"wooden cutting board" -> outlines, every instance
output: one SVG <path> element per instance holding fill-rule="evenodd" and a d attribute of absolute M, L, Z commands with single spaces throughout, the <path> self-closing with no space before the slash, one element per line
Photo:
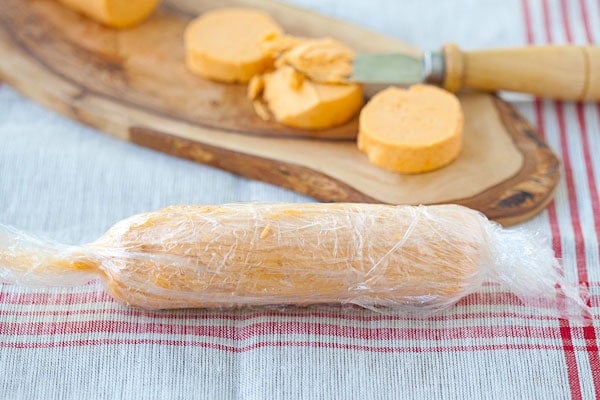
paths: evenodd
<path fill-rule="evenodd" d="M 385 171 L 370 164 L 356 148 L 357 120 L 333 129 L 310 131 L 289 128 L 257 117 L 245 95 L 245 86 L 211 82 L 188 73 L 184 65 L 182 34 L 188 21 L 207 9 L 229 5 L 239 5 L 267 10 L 291 34 L 316 37 L 331 36 L 343 41 L 360 52 L 417 51 L 394 39 L 313 13 L 278 3 L 254 0 L 222 1 L 190 0 L 170 0 L 148 21 L 134 29 L 119 31 L 107 29 L 63 7 L 53 0 L 3 0 L 0 16 L 0 77 L 23 94 L 64 115 L 131 142 L 230 171 L 240 175 L 273 183 L 325 201 L 374 202 L 397 204 L 459 203 L 480 210 L 489 217 L 507 225 L 523 221 L 540 211 L 550 200 L 558 180 L 559 161 L 529 124 L 510 106 L 493 95 L 471 93 L 460 96 L 466 119 L 464 151 L 453 164 L 437 171 L 418 175 L 401 175 Z"/>

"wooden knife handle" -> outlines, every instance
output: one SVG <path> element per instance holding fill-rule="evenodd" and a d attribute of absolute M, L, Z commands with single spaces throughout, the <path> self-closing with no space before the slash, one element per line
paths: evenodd
<path fill-rule="evenodd" d="M 600 47 L 588 46 L 544 46 L 463 52 L 455 45 L 449 44 L 443 47 L 445 62 L 445 75 L 443 85 L 447 90 L 454 91 L 465 88 L 493 91 L 503 90 L 529 93 L 541 97 L 549 97 L 557 99 L 588 101 L 600 101 Z"/>

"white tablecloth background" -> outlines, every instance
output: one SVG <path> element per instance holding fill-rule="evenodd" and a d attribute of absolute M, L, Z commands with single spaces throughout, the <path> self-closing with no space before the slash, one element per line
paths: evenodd
<path fill-rule="evenodd" d="M 559 229 L 554 245 L 560 248 L 568 278 L 578 280 L 577 265 L 588 274 L 596 327 L 586 330 L 551 319 L 535 318 L 536 311 L 516 304 L 468 301 L 434 321 L 414 321 L 379 317 L 369 311 L 344 314 L 327 308 L 289 313 L 269 310 L 249 310 L 226 312 L 178 312 L 168 315 L 131 312 L 102 295 L 97 284 L 66 290 L 35 291 L 7 285 L 0 286 L 0 399 L 201 398 L 289 399 L 302 398 L 399 398 L 592 399 L 600 393 L 591 371 L 600 374 L 597 349 L 599 264 L 598 257 L 598 193 L 593 191 L 600 186 L 600 164 L 594 158 L 590 170 L 583 154 L 585 136 L 593 158 L 600 148 L 600 110 L 594 105 L 582 107 L 585 129 L 579 124 L 576 104 L 542 101 L 539 111 L 528 99 L 515 105 L 533 124 L 543 123 L 549 144 L 560 154 L 570 154 L 570 163 L 565 166 L 553 208 L 524 225 L 548 234 Z M 242 201 L 292 202 L 313 201 L 292 192 L 125 143 L 47 111 L 4 85 L 0 87 L 0 222 L 69 243 L 92 241 L 120 218 L 174 204 L 212 204 Z M 452 0 L 373 0 L 369 1 L 295 0 L 297 4 L 400 38 L 412 45 L 434 49 L 449 41 L 468 49 L 535 43 L 600 40 L 600 2 L 593 0 Z M 561 145 L 560 112 L 564 115 L 569 146 Z M 544 23 L 544 4 L 547 8 L 549 38 Z M 572 182 L 566 181 L 566 168 L 571 170 Z"/>

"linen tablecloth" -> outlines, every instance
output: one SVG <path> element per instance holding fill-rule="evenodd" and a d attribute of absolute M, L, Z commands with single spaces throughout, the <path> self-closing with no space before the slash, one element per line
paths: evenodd
<path fill-rule="evenodd" d="M 591 399 L 600 397 L 600 358 L 598 352 L 600 284 L 599 240 L 600 225 L 600 105 L 523 99 L 514 104 L 536 127 L 562 160 L 561 178 L 554 203 L 524 226 L 548 235 L 569 279 L 589 286 L 594 326 L 581 327 L 559 319 L 540 316 L 535 310 L 524 306 L 497 286 L 488 286 L 432 320 L 415 320 L 366 311 L 321 307 L 305 309 L 251 309 L 235 311 L 185 311 L 156 313 L 131 310 L 111 300 L 96 283 L 72 289 L 33 290 L 9 285 L 0 285 L 0 398 L 14 399 L 201 398 L 287 399 L 316 398 L 396 399 L 400 398 Z M 124 143 L 47 111 L 4 85 L 0 87 L 0 222 L 62 241 L 75 244 L 93 240 L 120 218 L 173 204 L 214 204 L 239 201 L 313 201 L 295 193 Z M 600 0 L 469 0 L 351 1 L 295 0 L 294 3 L 395 36 L 422 48 L 438 49 L 445 42 L 456 42 L 466 49 L 534 44 L 600 43 Z"/>

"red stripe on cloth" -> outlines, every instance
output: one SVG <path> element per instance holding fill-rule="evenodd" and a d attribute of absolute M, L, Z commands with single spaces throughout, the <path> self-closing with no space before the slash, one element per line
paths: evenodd
<path fill-rule="evenodd" d="M 363 310 L 351 308 L 345 309 L 341 306 L 338 312 L 326 311 L 312 311 L 302 308 L 294 309 L 290 307 L 282 307 L 281 312 L 261 311 L 241 314 L 233 313 L 223 313 L 200 309 L 192 311 L 184 310 L 151 311 L 129 308 L 74 309 L 62 310 L 0 310 L 0 315 L 23 317 L 32 316 L 67 316 L 90 315 L 117 315 L 162 320 L 187 320 L 191 321 L 216 320 L 244 321 L 259 318 L 279 318 L 283 317 L 290 318 L 320 318 L 337 319 L 343 321 L 371 322 L 376 321 L 422 321 L 426 322 L 458 320 L 510 318 L 520 318 L 536 320 L 553 321 L 557 318 L 549 315 L 502 311 L 480 312 L 465 312 L 447 315 L 434 315 L 426 317 L 415 317 L 393 314 L 393 311 L 384 311 L 380 314 L 367 311 L 370 315 L 352 314 Z M 593 296 L 594 300 L 600 300 L 600 296 Z M 595 319 L 600 319 L 600 316 L 594 316 Z M 250 307 L 247 311 L 253 311 Z"/>
<path fill-rule="evenodd" d="M 318 306 L 306 308 L 285 307 L 279 312 L 266 309 L 254 309 L 249 308 L 242 314 L 233 311 L 221 310 L 200 309 L 195 312 L 184 310 L 154 311 L 131 308 L 85 309 L 70 309 L 62 311 L 52 310 L 13 311 L 0 309 L 0 315 L 29 316 L 42 315 L 62 315 L 109 314 L 137 317 L 154 318 L 160 320 L 194 320 L 198 321 L 219 319 L 224 320 L 241 321 L 264 317 L 300 317 L 333 318 L 343 321 L 438 321 L 502 318 L 524 318 L 538 320 L 555 320 L 555 318 L 547 315 L 537 314 L 534 309 L 531 313 L 507 311 L 460 312 L 448 315 L 435 315 L 428 317 L 413 317 L 395 314 L 392 310 L 383 309 L 379 315 L 354 306 L 342 306 L 328 305 L 328 309 L 321 311 Z M 55 294 L 41 293 L 0 293 L 2 299 L 1 303 L 9 305 L 72 305 L 79 304 L 87 306 L 106 303 L 119 304 L 103 292 L 73 293 L 59 293 Z M 495 293 L 477 293 L 467 296 L 456 304 L 460 306 L 488 306 L 492 305 L 503 306 L 513 306 L 521 301 L 513 294 L 505 291 Z M 600 295 L 591 295 L 592 298 L 600 300 Z M 369 313 L 363 316 L 358 313 Z"/>
<path fill-rule="evenodd" d="M 597 238 L 600 238 L 600 197 L 598 189 L 595 182 L 595 177 L 594 168 L 590 151 L 589 134 L 585 117 L 584 105 L 581 102 L 576 105 L 577 118 L 579 129 L 579 133 L 582 143 L 582 150 L 584 157 L 585 168 L 587 179 L 588 189 L 590 193 L 590 200 L 592 211 L 595 230 Z M 584 264 L 582 268 L 578 268 L 581 273 L 581 278 L 584 279 L 586 285 L 588 285 L 589 281 L 587 270 L 587 266 Z M 585 263 L 585 254 L 584 256 L 584 261 Z"/>
<path fill-rule="evenodd" d="M 562 319 L 559 321 L 561 338 L 562 339 L 568 378 L 572 399 L 582 399 L 581 382 L 580 382 L 578 366 L 572 339 L 572 331 L 568 321 Z M 558 258 L 562 258 L 562 243 L 560 236 L 557 241 L 561 242 L 560 249 L 561 251 L 556 253 Z M 555 220 L 552 224 L 559 225 L 555 210 L 554 216 Z M 555 112 L 558 116 L 558 108 L 555 108 Z"/>
<path fill-rule="evenodd" d="M 577 200 L 577 194 L 574 176 L 569 149 L 569 144 L 564 114 L 564 103 L 556 101 L 555 108 L 559 131 L 560 152 L 563 160 L 567 191 L 568 205 L 574 239 L 575 239 L 575 251 L 578 280 L 580 284 L 588 285 L 587 268 L 585 256 L 585 244 L 580 219 Z M 565 35 L 567 42 L 572 43 L 573 39 L 568 16 L 568 11 L 566 2 L 561 0 L 560 5 L 561 19 Z M 572 339 L 573 331 L 568 324 L 561 324 L 561 333 L 564 338 L 565 350 L 573 355 Z M 570 376 L 570 381 L 578 383 L 577 387 L 576 398 L 582 398 L 581 389 L 581 384 L 579 376 Z M 579 375 L 577 361 L 574 355 L 568 362 L 574 366 L 572 367 L 573 375 Z M 545 25 L 545 29 L 547 33 L 547 37 L 552 38 L 550 25 Z"/>
<path fill-rule="evenodd" d="M 589 150 L 589 144 L 587 140 L 588 134 L 587 126 L 585 119 L 583 106 L 580 102 L 577 106 L 577 111 L 585 163 L 591 200 L 594 223 L 597 238 L 600 238 L 600 207 L 598 199 L 599 195 L 594 179 L 593 167 Z M 598 354 L 597 337 L 594 325 L 581 328 L 587 344 L 587 351 L 592 371 L 600 371 L 600 355 Z M 594 389 L 597 396 L 600 395 L 600 373 L 593 373 L 592 378 Z M 584 263 L 583 270 L 579 267 L 580 283 L 584 278 L 586 286 L 588 281 L 587 267 Z M 590 307 L 592 303 L 590 299 L 586 302 Z"/>
<path fill-rule="evenodd" d="M 572 335 L 568 321 L 561 319 L 559 321 L 562 344 L 571 396 L 574 399 L 582 399 L 581 387 L 579 377 L 577 361 L 574 351 L 572 340 Z M 558 258 L 562 258 L 562 248 L 560 232 L 560 227 L 557 219 L 555 202 L 551 203 L 548 214 L 553 237 L 554 249 Z M 550 28 L 550 16 L 547 1 L 543 0 L 542 5 L 543 21 L 546 43 L 552 43 L 552 36 Z M 536 119 L 538 123 L 538 128 L 545 139 L 545 127 L 543 123 L 543 111 L 540 101 L 536 98 Z M 525 20 L 525 25 L 530 27 L 528 29 L 533 30 L 530 14 L 524 14 Z M 528 0 L 522 0 L 524 4 L 523 7 L 529 9 Z M 531 45 L 535 42 L 527 42 Z"/>
<path fill-rule="evenodd" d="M 586 36 L 588 38 L 588 42 L 593 43 L 597 42 L 593 38 L 589 23 L 588 23 L 583 26 L 585 26 Z M 587 8 L 582 7 L 582 11 L 584 19 L 588 22 L 589 14 L 587 11 Z M 600 126 L 600 103 L 596 103 L 596 108 L 598 119 L 598 123 Z M 597 0 L 598 5 L 599 17 L 600 15 L 600 0 Z M 597 237 L 599 241 L 599 246 L 600 244 L 600 236 L 597 236 Z M 595 213 L 595 217 L 598 217 L 598 213 Z"/>
<path fill-rule="evenodd" d="M 558 220 L 555 200 L 551 200 L 553 201 L 548 205 L 547 209 L 551 232 L 553 249 L 557 257 L 561 258 L 563 253 L 560 227 Z M 535 99 L 534 108 L 535 106 L 535 114 L 537 126 L 540 133 L 543 138 L 546 139 L 545 130 L 545 125 L 543 117 L 542 103 L 539 99 Z"/>
<path fill-rule="evenodd" d="M 565 36 L 568 43 L 572 43 L 573 41 L 572 33 L 570 25 L 570 23 L 568 15 L 568 8 L 566 3 L 565 0 L 561 0 L 560 3 L 560 7 L 561 19 L 564 30 Z"/>
<path fill-rule="evenodd" d="M 402 347 L 358 345 L 352 344 L 309 341 L 262 341 L 245 346 L 234 346 L 197 341 L 189 341 L 158 339 L 106 339 L 84 339 L 69 341 L 35 342 L 25 343 L 0 342 L 0 348 L 17 348 L 21 349 L 42 348 L 58 348 L 84 346 L 113 345 L 144 345 L 181 346 L 185 347 L 192 346 L 237 353 L 241 353 L 267 347 L 306 347 L 363 351 L 385 353 L 431 353 L 454 352 L 490 351 L 507 350 L 529 350 L 558 351 L 562 350 L 561 346 L 532 344 L 499 344 L 464 346 L 438 346 L 430 347 L 410 346 Z"/>
<path fill-rule="evenodd" d="M 96 303 L 104 302 L 117 303 L 106 291 L 98 290 L 100 291 L 94 291 L 78 293 L 58 293 L 28 292 L 20 293 L 0 292 L 0 303 L 9 304 L 52 304 L 56 305 Z"/>
<path fill-rule="evenodd" d="M 548 5 L 547 0 L 542 0 L 542 5 L 543 21 L 545 37 L 545 43 L 549 44 L 553 42 L 552 33 L 550 28 L 549 28 L 551 25 L 549 8 Z M 529 20 L 528 23 L 530 24 Z"/>
<path fill-rule="evenodd" d="M 594 39 L 590 25 L 589 15 L 587 7 L 585 0 L 579 0 L 579 8 L 581 11 L 581 19 L 583 22 L 583 26 L 585 34 L 585 37 L 588 43 L 595 44 L 596 42 Z M 596 112 L 598 119 L 599 124 L 600 122 L 600 102 L 596 106 Z M 596 0 L 598 1 L 598 10 L 600 15 L 600 0 Z M 599 238 L 600 240 L 600 236 L 596 236 Z M 596 216 L 596 214 L 593 215 Z"/>
<path fill-rule="evenodd" d="M 579 132 L 582 142 L 582 150 L 584 155 L 585 173 L 589 191 L 596 237 L 600 238 L 600 217 L 599 194 L 595 182 L 594 170 L 590 152 L 588 138 L 589 134 L 586 123 L 583 104 L 579 103 L 577 106 L 577 119 L 579 127 Z M 594 325 L 583 327 L 583 336 L 586 342 L 587 350 L 591 371 L 596 372 L 600 371 L 600 355 L 598 354 L 597 337 Z M 592 35 L 589 25 L 588 16 L 586 5 L 584 0 L 579 0 L 580 12 L 580 20 L 583 25 L 587 43 L 593 42 Z M 561 0 L 561 5 L 563 25 L 568 42 L 572 43 L 573 39 L 565 0 Z M 580 283 L 587 285 L 589 280 L 586 262 L 585 254 L 582 254 L 581 265 L 578 260 L 578 273 Z M 595 397 L 600 397 L 600 373 L 592 373 L 592 379 Z M 585 253 L 585 244 L 582 236 L 582 253 Z M 578 213 L 577 207 L 575 208 L 576 215 Z M 581 225 L 577 228 L 581 231 Z M 592 304 L 588 299 L 588 305 Z M 573 190 L 575 198 L 576 191 Z M 576 222 L 579 223 L 578 217 Z"/>
<path fill-rule="evenodd" d="M 304 335 L 329 336 L 341 338 L 367 340 L 435 340 L 514 338 L 527 338 L 556 339 L 561 336 L 560 328 L 553 326 L 534 327 L 526 325 L 500 326 L 483 325 L 479 326 L 422 328 L 398 327 L 376 327 L 348 326 L 326 323 L 295 321 L 261 322 L 250 323 L 243 326 L 218 326 L 129 321 L 93 320 L 89 321 L 43 322 L 0 322 L 0 334 L 4 336 L 30 336 L 75 334 L 79 335 L 102 334 L 135 334 L 182 335 L 206 337 L 230 340 L 248 340 L 263 335 Z"/>
<path fill-rule="evenodd" d="M 443 315 L 436 315 L 428 317 L 414 317 L 379 314 L 375 315 L 345 315 L 342 310 L 338 313 L 314 312 L 291 312 L 287 310 L 281 313 L 261 312 L 241 315 L 237 314 L 186 313 L 182 315 L 176 311 L 170 311 L 169 313 L 151 312 L 132 309 L 104 308 L 100 309 L 56 310 L 39 311 L 35 310 L 28 311 L 14 310 L 0 310 L 0 315 L 21 317 L 42 316 L 71 316 L 94 315 L 107 315 L 131 317 L 142 317 L 163 320 L 197 321 L 202 320 L 220 320 L 243 321 L 265 317 L 308 318 L 319 318 L 336 319 L 344 321 L 372 322 L 377 321 L 413 321 L 434 322 L 458 320 L 465 320 L 491 318 L 495 319 L 510 318 L 517 318 L 545 321 L 553 321 L 557 318 L 550 316 L 511 312 L 492 312 L 486 313 L 480 312 Z"/>
<path fill-rule="evenodd" d="M 600 193 L 596 185 L 596 175 L 590 151 L 591 146 L 589 140 L 590 133 L 587 127 L 585 116 L 584 104 L 578 104 L 577 109 L 578 120 L 581 128 L 581 135 L 586 171 L 588 178 L 588 184 L 591 197 L 591 202 L 596 234 L 596 238 L 600 239 Z M 583 23 L 587 44 L 593 44 L 594 40 L 590 26 L 589 15 L 585 0 L 579 0 L 580 12 L 580 17 Z M 597 113 L 600 125 L 600 103 L 597 106 Z M 600 240 L 597 248 L 600 254 Z"/>
<path fill-rule="evenodd" d="M 54 293 L 32 292 L 18 293 L 0 292 L 0 303 L 9 304 L 52 304 L 57 305 L 86 304 L 103 303 L 107 302 L 112 303 L 119 303 L 107 293 L 103 291 L 91 291 L 93 292 L 75 293 Z M 520 305 L 522 304 L 518 297 L 512 293 L 508 292 L 504 292 L 486 293 L 478 292 L 469 295 L 458 301 L 456 305 Z"/>
<path fill-rule="evenodd" d="M 525 21 L 532 21 L 531 20 L 531 16 L 529 7 L 528 0 L 522 0 L 521 2 L 522 10 L 524 17 Z M 525 25 L 525 31 L 527 43 L 531 44 L 535 41 L 534 40 L 532 25 L 530 23 L 526 22 Z"/>
<path fill-rule="evenodd" d="M 559 125 L 562 151 L 565 164 L 566 176 L 569 199 L 569 206 L 575 239 L 577 268 L 579 280 L 581 284 L 587 285 L 588 281 L 588 275 L 585 254 L 585 244 L 579 216 L 579 211 L 577 207 L 577 192 L 569 154 L 569 146 L 563 112 L 562 103 L 558 109 Z M 596 371 L 600 370 L 600 360 L 597 351 L 595 330 L 593 326 L 583 328 L 583 337 L 586 338 L 587 352 L 589 358 L 591 371 Z M 569 20 L 567 5 L 565 0 L 561 0 L 561 9 L 562 23 L 565 35 L 569 43 L 573 43 L 573 36 Z M 587 128 L 583 111 L 583 106 L 578 104 L 577 109 L 579 128 L 580 134 L 582 138 L 587 136 Z M 593 181 L 592 164 L 586 164 L 586 178 L 590 191 L 590 195 L 594 197 L 594 191 L 595 183 L 590 186 Z M 597 374 L 592 374 L 592 380 L 595 394 L 600 394 L 600 376 Z M 584 161 L 586 153 L 589 150 L 583 145 Z M 583 17 L 586 14 L 582 11 Z M 597 209 L 592 212 L 597 213 Z"/>
<path fill-rule="evenodd" d="M 564 105 L 561 101 L 556 101 L 555 106 L 560 138 L 561 155 L 563 160 L 567 189 L 568 205 L 572 223 L 572 227 L 575 241 L 575 249 L 578 274 L 580 284 L 587 285 L 587 268 L 585 256 L 585 246 L 578 207 L 577 198 L 577 190 L 571 160 L 569 149 L 569 143 L 568 136 L 564 114 Z"/>
<path fill-rule="evenodd" d="M 586 122 L 584 105 L 581 103 L 577 103 L 577 116 L 580 129 L 580 135 L 582 143 L 586 173 L 588 178 L 588 187 L 590 194 L 590 198 L 596 235 L 596 237 L 600 239 L 600 195 L 596 184 L 595 177 L 596 176 L 590 150 L 591 146 L 589 140 L 590 134 Z M 599 254 L 600 252 L 600 243 L 599 245 Z"/>
<path fill-rule="evenodd" d="M 588 12 L 586 2 L 585 0 L 579 0 L 580 14 L 580 19 L 582 22 L 584 28 L 585 36 L 586 34 L 586 39 L 588 43 L 593 43 L 593 40 L 588 16 Z"/>

